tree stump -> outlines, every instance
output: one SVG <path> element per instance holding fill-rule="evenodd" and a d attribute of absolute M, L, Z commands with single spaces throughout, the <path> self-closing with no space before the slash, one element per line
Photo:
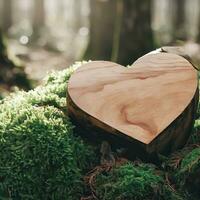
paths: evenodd
<path fill-rule="evenodd" d="M 68 86 L 68 108 L 69 116 L 79 125 L 88 130 L 88 134 L 93 141 L 99 138 L 110 141 L 114 146 L 126 148 L 129 156 L 149 157 L 149 155 L 162 154 L 167 154 L 183 146 L 186 142 L 189 136 L 194 122 L 198 101 L 198 83 L 197 72 L 190 62 L 183 57 L 175 54 L 159 52 L 154 54 L 148 54 L 140 58 L 129 68 L 124 67 L 115 63 L 104 61 L 96 61 L 85 64 L 74 72 L 69 81 Z"/>

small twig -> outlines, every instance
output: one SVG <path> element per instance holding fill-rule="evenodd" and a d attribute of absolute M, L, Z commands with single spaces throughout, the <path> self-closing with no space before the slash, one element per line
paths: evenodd
<path fill-rule="evenodd" d="M 165 179 L 167 183 L 167 185 L 171 188 L 174 193 L 175 191 L 175 190 L 171 185 L 169 180 L 168 175 L 169 174 L 165 173 Z"/>

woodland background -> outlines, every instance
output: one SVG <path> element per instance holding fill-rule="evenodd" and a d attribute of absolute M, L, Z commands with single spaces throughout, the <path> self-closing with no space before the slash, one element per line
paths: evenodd
<path fill-rule="evenodd" d="M 200 0 L 150 0 L 152 1 L 144 0 L 139 1 L 135 0 L 95 0 L 91 1 L 87 0 L 57 0 L 0 0 L 0 26 L 1 32 L 9 39 L 6 46 L 12 55 L 16 55 L 24 62 L 25 70 L 28 75 L 31 79 L 39 81 L 46 73 L 52 69 L 61 69 L 77 60 L 111 60 L 124 65 L 132 64 L 138 57 L 158 47 L 165 45 L 186 45 L 187 49 L 195 58 L 199 59 L 200 25 Z"/>
<path fill-rule="evenodd" d="M 73 64 L 76 60 L 110 60 L 127 66 L 133 63 L 137 58 L 154 49 L 166 45 L 183 45 L 197 65 L 200 63 L 200 0 L 0 0 L 0 99 L 0 160 L 0 199 L 9 200 L 59 200 L 63 199 L 70 200 L 125 200 L 129 199 L 138 200 L 179 200 L 200 199 L 200 117 L 200 109 L 198 109 L 195 123 L 191 131 L 191 137 L 185 147 L 169 156 L 161 156 L 158 164 L 145 163 L 138 159 L 131 161 L 117 155 L 116 166 L 102 166 L 100 162 L 101 155 L 100 150 L 101 142 L 94 144 L 79 136 L 84 130 L 74 126 L 67 115 L 66 94 L 66 85 L 70 76 L 82 63 L 80 62 Z M 51 70 L 56 70 L 47 75 Z"/>

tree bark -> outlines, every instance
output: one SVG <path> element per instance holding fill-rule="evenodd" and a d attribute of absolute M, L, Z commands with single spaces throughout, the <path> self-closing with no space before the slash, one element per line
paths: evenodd
<path fill-rule="evenodd" d="M 183 41 L 187 39 L 185 23 L 185 0 L 175 0 L 174 3 L 174 11 L 173 15 L 174 17 L 173 21 L 174 25 L 173 38 L 173 42 L 177 41 L 178 40 L 183 40 Z"/>
<path fill-rule="evenodd" d="M 151 27 L 151 1 L 147 0 L 143 0 L 139 1 L 135 0 L 124 0 L 123 3 L 123 13 L 120 37 L 119 46 L 119 50 L 117 62 L 124 65 L 132 64 L 135 60 L 146 53 L 154 49 L 153 35 Z"/>
<path fill-rule="evenodd" d="M 87 51 L 85 57 L 87 59 L 96 59 L 111 60 L 119 63 L 125 65 L 132 64 L 135 59 L 148 52 L 154 48 L 153 37 L 151 26 L 151 1 L 147 0 L 138 1 L 136 0 L 111 0 L 105 1 L 95 0 L 91 0 L 91 13 L 90 20 L 91 24 L 90 29 L 90 39 Z"/>
<path fill-rule="evenodd" d="M 114 22 L 115 18 L 116 2 L 116 0 L 109 0 L 105 1 L 99 0 L 90 0 L 90 6 L 91 10 L 90 17 L 90 37 L 87 49 L 84 56 L 84 59 L 101 60 L 110 60 L 111 58 L 112 51 Z"/>

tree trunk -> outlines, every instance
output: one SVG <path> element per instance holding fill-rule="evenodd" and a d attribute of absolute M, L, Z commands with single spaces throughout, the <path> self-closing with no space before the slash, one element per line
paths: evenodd
<path fill-rule="evenodd" d="M 174 11 L 173 15 L 174 19 L 173 21 L 174 25 L 173 37 L 173 41 L 182 40 L 183 40 L 183 41 L 187 39 L 185 23 L 185 0 L 175 0 L 174 3 Z"/>
<path fill-rule="evenodd" d="M 95 0 L 91 0 L 91 13 L 90 20 L 91 24 L 90 31 L 90 39 L 87 51 L 85 57 L 87 59 L 96 59 L 111 60 L 119 63 L 125 65 L 134 63 L 132 62 L 145 53 L 148 52 L 154 48 L 153 41 L 153 36 L 151 26 L 151 1 L 147 0 L 138 1 L 134 0 L 111 0 L 105 1 Z"/>
<path fill-rule="evenodd" d="M 151 27 L 151 1 L 147 0 L 143 0 L 139 1 L 135 0 L 124 0 L 123 3 L 123 13 L 120 37 L 119 45 L 119 49 L 117 62 L 124 65 L 132 64 L 135 60 L 144 54 L 152 50 L 153 50 L 154 46 L 153 39 L 153 35 Z"/>
<path fill-rule="evenodd" d="M 200 10 L 199 8 L 198 21 L 198 29 L 197 42 L 200 43 Z M 198 0 L 198 6 L 200 6 L 200 2 Z"/>
<path fill-rule="evenodd" d="M 45 9 L 44 0 L 34 0 L 34 10 L 33 21 L 33 25 L 34 39 L 36 39 L 41 36 L 41 29 L 44 28 L 45 24 Z"/>
<path fill-rule="evenodd" d="M 82 23 L 81 22 L 81 0 L 75 0 L 73 1 L 74 15 L 74 28 L 75 32 L 78 32 L 80 28 Z"/>
<path fill-rule="evenodd" d="M 90 59 L 95 60 L 93 59 L 104 60 L 110 60 L 112 52 L 113 37 L 114 23 L 115 17 L 116 1 L 118 0 L 109 0 L 105 1 L 99 0 L 90 0 L 90 6 L 91 10 L 90 17 L 90 38 L 88 46 L 84 56 L 84 59 Z"/>
<path fill-rule="evenodd" d="M 5 32 L 7 32 L 10 27 L 11 27 L 12 23 L 12 0 L 3 0 L 2 4 L 3 2 L 2 9 L 3 7 L 2 12 L 2 16 L 1 14 L 2 20 L 2 30 Z"/>

